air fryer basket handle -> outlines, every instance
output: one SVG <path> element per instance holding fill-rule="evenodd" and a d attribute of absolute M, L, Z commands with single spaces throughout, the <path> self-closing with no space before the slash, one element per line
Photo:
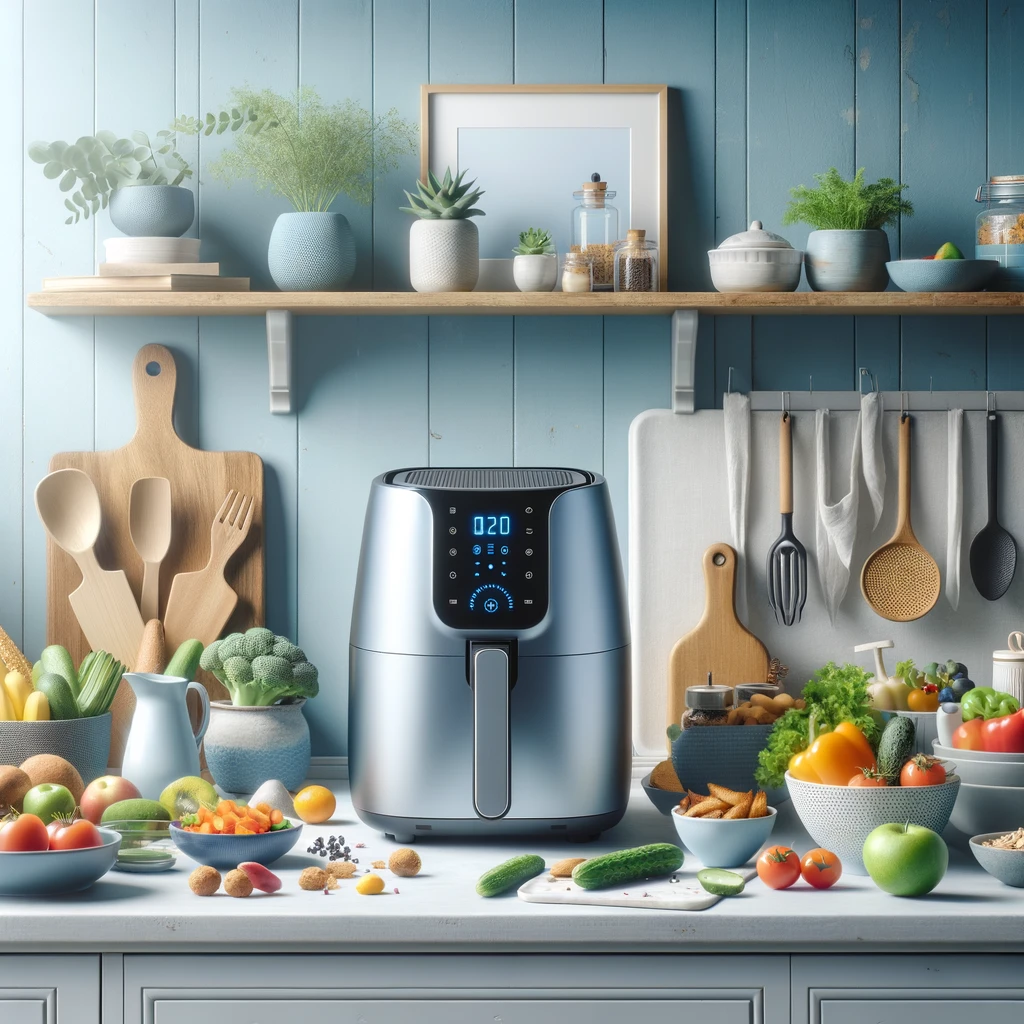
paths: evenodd
<path fill-rule="evenodd" d="M 510 810 L 510 740 L 509 717 L 510 673 L 509 647 L 507 643 L 474 643 L 470 647 L 470 681 L 474 704 L 474 806 L 479 818 L 500 819 Z"/>

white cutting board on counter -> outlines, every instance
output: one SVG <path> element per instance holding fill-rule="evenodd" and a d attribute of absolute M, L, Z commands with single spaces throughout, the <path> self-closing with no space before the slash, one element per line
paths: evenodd
<path fill-rule="evenodd" d="M 1000 413 L 1000 521 L 1019 542 L 1018 570 L 1008 592 L 999 602 L 986 602 L 972 586 L 968 558 L 970 542 L 987 519 L 985 412 L 965 412 L 963 447 L 964 514 L 959 611 L 954 611 L 946 599 L 947 413 L 912 411 L 912 522 L 918 537 L 940 565 L 943 591 L 933 611 L 916 622 L 898 624 L 882 619 L 867 606 L 860 592 L 860 569 L 868 555 L 893 534 L 896 514 L 898 409 L 884 413 L 885 505 L 879 525 L 872 532 L 870 504 L 862 488 L 858 535 L 848 588 L 833 630 L 822 603 L 815 560 L 815 412 L 793 412 L 794 531 L 808 551 L 808 595 L 802 621 L 790 628 L 778 625 L 767 602 L 765 556 L 781 530 L 778 495 L 778 412 L 751 413 L 751 471 L 745 572 L 747 617 L 737 597 L 741 621 L 790 669 L 786 688 L 797 694 L 814 671 L 829 660 L 856 662 L 872 670 L 870 656 L 853 654 L 854 644 L 892 638 L 897 648 L 885 654 L 890 672 L 898 659 L 913 658 L 920 664 L 953 657 L 966 663 L 977 685 L 991 685 L 992 650 L 1006 647 L 1007 632 L 1024 626 L 1024 412 Z M 629 591 L 632 638 L 633 728 L 637 754 L 662 758 L 665 750 L 667 663 L 673 644 L 697 624 L 704 608 L 703 552 L 712 542 L 731 542 L 725 462 L 724 416 L 721 410 L 705 410 L 689 415 L 651 409 L 633 419 L 629 440 Z M 847 492 L 856 412 L 831 413 L 831 502 Z"/>
<path fill-rule="evenodd" d="M 682 910 L 697 911 L 709 908 L 725 898 L 705 892 L 696 879 L 696 872 L 701 866 L 691 868 L 689 861 L 685 874 L 678 872 L 669 877 L 648 880 L 600 890 L 584 890 L 567 878 L 552 878 L 544 873 L 528 881 L 518 889 L 518 897 L 526 902 L 648 909 Z M 756 874 L 756 867 L 748 866 L 734 870 L 749 882 Z"/>

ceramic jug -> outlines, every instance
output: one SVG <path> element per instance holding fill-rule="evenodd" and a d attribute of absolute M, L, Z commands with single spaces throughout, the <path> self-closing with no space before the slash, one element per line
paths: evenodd
<path fill-rule="evenodd" d="M 146 673 L 126 673 L 125 677 L 135 694 L 137 701 L 124 755 L 121 774 L 136 785 L 144 798 L 157 800 L 165 787 L 182 776 L 198 776 L 200 772 L 199 746 L 209 723 L 210 707 L 208 693 L 202 685 L 182 678 Z M 194 688 L 202 703 L 202 719 L 198 732 L 194 733 L 187 709 L 186 693 Z"/>

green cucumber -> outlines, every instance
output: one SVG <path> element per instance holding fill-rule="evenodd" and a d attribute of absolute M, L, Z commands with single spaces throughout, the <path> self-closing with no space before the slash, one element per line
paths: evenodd
<path fill-rule="evenodd" d="M 73 661 L 69 653 L 62 645 L 52 645 L 43 649 L 40 658 L 41 674 L 51 673 L 63 677 L 70 687 L 73 695 L 77 698 L 79 691 L 79 678 Z"/>
<path fill-rule="evenodd" d="M 170 677 L 184 678 L 190 681 L 194 680 L 204 648 L 202 643 L 194 638 L 181 643 L 170 660 L 163 674 Z"/>
<path fill-rule="evenodd" d="M 519 886 L 542 872 L 545 867 L 544 859 L 537 855 L 518 855 L 491 869 L 481 876 L 476 885 L 476 893 L 484 897 L 492 897 Z"/>
<path fill-rule="evenodd" d="M 902 768 L 913 754 L 916 730 L 912 719 L 895 714 L 885 726 L 878 744 L 877 767 L 880 774 L 885 778 L 889 785 L 896 785 Z"/>
<path fill-rule="evenodd" d="M 574 868 L 571 879 L 583 889 L 595 889 L 647 878 L 669 875 L 681 867 L 684 859 L 683 850 L 673 844 L 657 843 L 602 855 L 586 860 Z"/>
<path fill-rule="evenodd" d="M 719 896 L 734 896 L 744 891 L 745 881 L 742 876 L 734 872 L 716 868 L 707 868 L 697 871 L 697 879 L 700 884 L 708 893 Z"/>
<path fill-rule="evenodd" d="M 77 702 L 69 684 L 63 676 L 44 672 L 36 682 L 35 689 L 41 692 L 46 696 L 50 710 L 50 716 L 52 720 L 64 720 L 77 719 L 81 717 Z"/>

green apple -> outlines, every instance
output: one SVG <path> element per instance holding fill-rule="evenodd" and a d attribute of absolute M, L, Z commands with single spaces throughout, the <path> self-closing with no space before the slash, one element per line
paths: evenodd
<path fill-rule="evenodd" d="M 70 816 L 75 808 L 76 802 L 72 793 L 65 786 L 51 783 L 43 783 L 35 786 L 26 793 L 23 803 L 24 813 L 37 815 L 45 824 L 49 824 L 54 818 Z"/>
<path fill-rule="evenodd" d="M 866 837 L 862 851 L 862 857 L 866 870 L 877 886 L 888 893 L 899 896 L 921 896 L 933 890 L 943 878 L 948 864 L 948 850 L 945 843 L 937 833 L 923 826 L 900 823 L 887 823 L 876 828 Z"/>

